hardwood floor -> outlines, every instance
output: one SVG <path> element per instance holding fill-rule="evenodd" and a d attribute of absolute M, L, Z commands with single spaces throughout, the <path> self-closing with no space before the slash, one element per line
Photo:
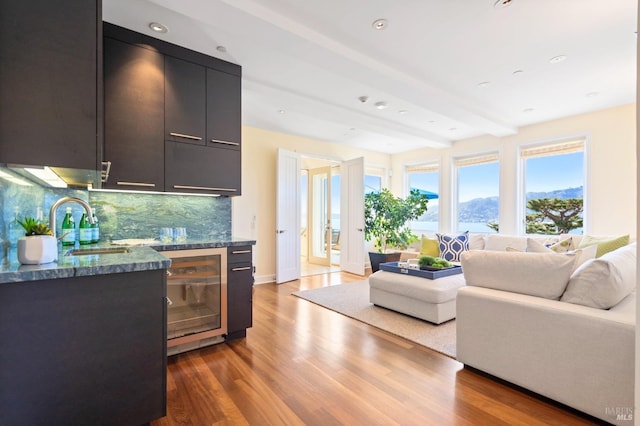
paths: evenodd
<path fill-rule="evenodd" d="M 328 425 L 575 425 L 593 424 L 587 418 L 465 368 L 459 362 L 408 341 L 291 295 L 296 290 L 353 282 L 363 279 L 347 272 L 312 276 L 281 285 L 267 284 L 254 286 L 254 326 L 248 330 L 246 338 L 174 356 L 169 359 L 167 416 L 152 423 L 156 425 L 210 425 L 214 424 L 293 425 L 309 424 Z"/>

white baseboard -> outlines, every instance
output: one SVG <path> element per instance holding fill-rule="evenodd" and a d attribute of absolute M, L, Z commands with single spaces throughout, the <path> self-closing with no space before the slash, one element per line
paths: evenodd
<path fill-rule="evenodd" d="M 257 285 L 271 283 L 275 283 L 276 279 L 275 278 L 275 274 L 271 275 L 254 276 L 254 285 Z"/>

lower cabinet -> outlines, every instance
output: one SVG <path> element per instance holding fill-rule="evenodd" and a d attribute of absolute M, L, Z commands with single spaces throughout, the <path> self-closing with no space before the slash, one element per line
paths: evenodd
<path fill-rule="evenodd" d="M 87 424 L 141 425 L 164 416 L 166 409 L 166 270 L 151 271 L 0 284 L 0 338 L 3 343 L 0 353 L 0 425 Z"/>
<path fill-rule="evenodd" d="M 252 246 L 244 246 L 228 247 L 227 258 L 227 299 L 228 303 L 227 310 L 227 340 L 244 337 L 246 336 L 246 329 L 252 327 L 252 304 L 253 286 L 254 280 L 253 276 L 252 253 Z"/>
<path fill-rule="evenodd" d="M 165 141 L 165 191 L 172 192 L 204 193 L 226 195 L 241 195 L 241 188 L 240 151 L 189 144 Z"/>

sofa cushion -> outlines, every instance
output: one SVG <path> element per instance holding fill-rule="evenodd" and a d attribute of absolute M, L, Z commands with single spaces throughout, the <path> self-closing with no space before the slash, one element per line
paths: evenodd
<path fill-rule="evenodd" d="M 439 234 L 438 232 L 436 235 L 438 239 L 440 252 L 440 256 L 446 260 L 452 262 L 460 262 L 460 255 L 464 252 L 469 250 L 469 235 L 468 231 L 461 234 L 455 235 Z"/>
<path fill-rule="evenodd" d="M 603 309 L 609 309 L 617 304 L 634 290 L 636 286 L 636 263 L 637 247 L 634 243 L 605 254 L 601 257 L 584 263 L 571 276 L 565 292 L 562 296 L 561 301 Z"/>
<path fill-rule="evenodd" d="M 559 252 L 554 251 L 551 247 L 546 247 L 538 241 L 534 239 L 528 238 L 527 241 L 527 252 L 534 253 L 549 253 L 570 254 L 574 254 L 578 256 L 574 265 L 574 270 L 587 261 L 596 257 L 597 246 L 593 245 L 582 249 L 571 250 Z M 559 244 L 567 240 L 565 239 L 555 244 Z"/>
<path fill-rule="evenodd" d="M 426 236 L 422 234 L 420 250 L 420 255 L 424 256 L 425 255 L 436 257 L 440 256 L 440 252 L 439 243 L 437 239 L 433 239 Z"/>
<path fill-rule="evenodd" d="M 466 251 L 461 258 L 464 277 L 468 286 L 477 286 L 547 298 L 548 299 L 558 299 L 563 293 L 573 269 L 576 260 L 575 255 L 560 255 L 553 253 L 502 252 L 486 251 Z"/>
<path fill-rule="evenodd" d="M 507 247 L 508 247 L 524 252 L 526 249 L 527 239 L 523 236 L 508 235 L 496 234 L 488 234 L 485 241 L 485 250 L 496 251 L 506 251 Z"/>
<path fill-rule="evenodd" d="M 573 243 L 572 237 L 567 237 L 549 246 L 549 249 L 555 252 L 560 253 L 567 252 L 576 248 Z"/>
<path fill-rule="evenodd" d="M 611 251 L 629 244 L 630 239 L 629 235 L 617 236 L 618 237 L 604 236 L 595 236 L 585 235 L 580 242 L 578 248 L 582 248 L 587 247 L 593 245 L 597 245 L 597 252 L 596 257 L 598 258 Z"/>

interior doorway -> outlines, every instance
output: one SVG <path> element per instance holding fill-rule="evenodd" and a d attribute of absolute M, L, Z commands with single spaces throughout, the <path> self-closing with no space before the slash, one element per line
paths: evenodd
<path fill-rule="evenodd" d="M 310 157 L 302 157 L 300 181 L 301 195 L 301 230 L 300 234 L 301 260 L 301 276 L 306 276 L 340 271 L 340 162 Z"/>

